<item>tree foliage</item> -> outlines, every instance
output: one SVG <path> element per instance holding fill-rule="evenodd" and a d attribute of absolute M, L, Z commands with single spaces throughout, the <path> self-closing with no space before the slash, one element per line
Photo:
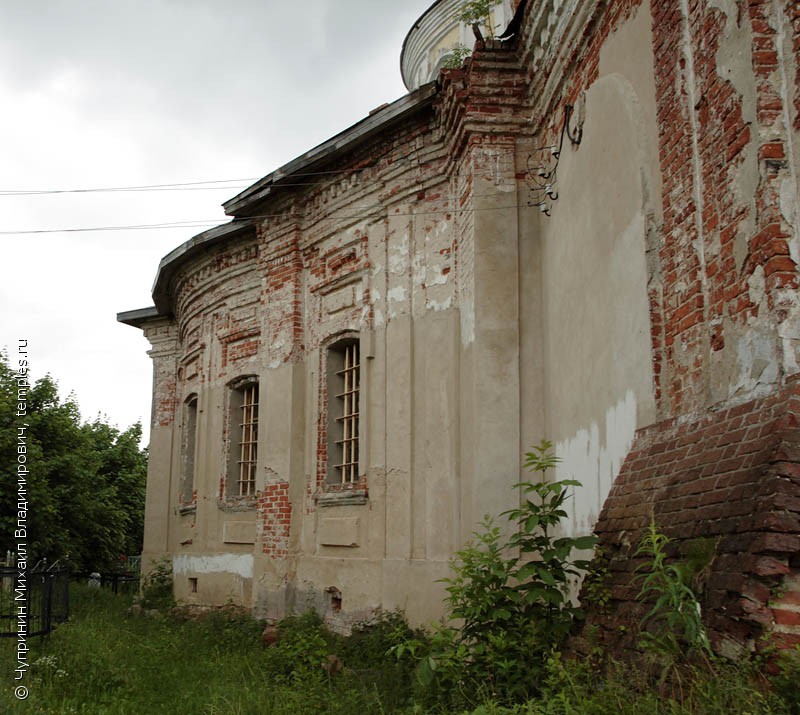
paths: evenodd
<path fill-rule="evenodd" d="M 488 30 L 489 35 L 492 35 L 491 20 L 491 12 L 494 7 L 500 4 L 500 0 L 465 0 L 459 7 L 455 13 L 455 17 L 458 21 L 468 25 L 481 24 Z"/>
<path fill-rule="evenodd" d="M 75 569 L 108 571 L 118 566 L 120 555 L 141 553 L 142 542 L 147 455 L 139 446 L 142 430 L 138 423 L 122 432 L 98 417 L 92 422 L 82 422 L 78 405 L 73 396 L 63 401 L 59 396 L 56 381 L 46 375 L 28 389 L 27 442 L 27 481 L 27 544 L 29 557 L 54 559 L 69 556 Z M 14 550 L 17 512 L 17 419 L 15 415 L 17 383 L 7 355 L 0 353 L 0 518 L 0 548 Z"/>

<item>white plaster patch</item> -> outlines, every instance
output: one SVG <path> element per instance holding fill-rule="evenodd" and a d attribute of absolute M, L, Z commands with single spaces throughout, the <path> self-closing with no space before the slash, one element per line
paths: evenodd
<path fill-rule="evenodd" d="M 452 306 L 453 300 L 452 296 L 449 296 L 448 298 L 442 301 L 428 300 L 427 305 L 428 309 L 436 312 L 440 312 L 448 309 Z"/>
<path fill-rule="evenodd" d="M 576 432 L 574 436 L 557 444 L 555 450 L 561 461 L 556 470 L 557 479 L 575 479 L 581 482 L 582 487 L 576 487 L 572 501 L 571 517 L 564 530 L 568 534 L 574 535 L 591 533 L 613 483 L 633 443 L 637 422 L 637 403 L 634 391 L 629 389 L 623 399 L 606 411 L 604 429 L 595 423 Z"/>
<path fill-rule="evenodd" d="M 775 384 L 778 379 L 779 366 L 775 354 L 774 337 L 770 335 L 751 330 L 739 338 L 737 342 L 737 354 L 739 369 L 739 375 L 737 381 L 732 387 L 732 394 L 739 392 L 749 393 L 760 384 Z"/>
<path fill-rule="evenodd" d="M 185 554 L 173 556 L 173 573 L 179 575 L 191 573 L 196 574 L 227 573 L 250 579 L 253 575 L 253 554 L 222 554 L 211 556 L 196 556 Z"/>
<path fill-rule="evenodd" d="M 427 277 L 427 266 L 423 256 L 417 253 L 414 257 L 412 265 L 413 279 L 415 285 L 422 285 L 426 283 Z"/>
<path fill-rule="evenodd" d="M 407 269 L 409 250 L 409 236 L 406 232 L 400 241 L 390 243 L 388 255 L 388 269 L 390 274 L 397 275 L 404 275 Z"/>
<path fill-rule="evenodd" d="M 778 325 L 778 334 L 782 342 L 782 349 L 784 364 L 784 370 L 787 375 L 791 375 L 800 372 L 800 304 L 794 302 L 787 318 Z"/>
<path fill-rule="evenodd" d="M 450 223 L 447 219 L 442 219 L 436 226 L 434 230 L 434 236 L 439 237 L 445 234 L 450 232 Z"/>
<path fill-rule="evenodd" d="M 798 202 L 798 188 L 794 177 L 788 177 L 781 182 L 780 189 L 780 198 L 779 200 L 781 213 L 784 219 L 789 225 L 793 227 L 792 236 L 788 243 L 791 258 L 796 264 L 800 264 L 800 246 L 798 243 L 798 232 L 795 223 L 795 213 L 800 202 Z"/>
<path fill-rule="evenodd" d="M 748 289 L 750 300 L 756 305 L 766 308 L 767 295 L 765 279 L 763 266 L 759 264 L 748 279 Z"/>
<path fill-rule="evenodd" d="M 387 291 L 387 302 L 401 302 L 406 300 L 407 296 L 407 292 L 405 287 L 401 286 L 395 286 Z"/>
<path fill-rule="evenodd" d="M 430 287 L 447 284 L 448 280 L 448 275 L 440 271 L 433 275 L 430 279 L 426 281 L 426 286 Z"/>

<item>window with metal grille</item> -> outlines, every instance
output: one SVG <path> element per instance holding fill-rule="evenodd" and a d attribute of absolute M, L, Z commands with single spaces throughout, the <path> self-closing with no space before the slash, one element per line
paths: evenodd
<path fill-rule="evenodd" d="M 338 342 L 328 350 L 328 418 L 327 422 L 328 430 L 327 438 L 328 450 L 328 483 L 344 485 L 357 483 L 359 474 L 359 408 L 360 386 L 360 354 L 358 339 L 349 338 Z"/>
<path fill-rule="evenodd" d="M 195 461 L 197 418 L 197 407 L 198 401 L 196 395 L 192 395 L 184 404 L 182 435 L 181 468 L 180 503 L 186 505 L 193 501 L 195 476 Z"/>
<path fill-rule="evenodd" d="M 255 496 L 256 484 L 258 426 L 258 413 L 259 391 L 257 382 L 249 381 L 232 389 L 230 396 L 230 448 L 228 478 L 228 494 L 232 496 Z"/>

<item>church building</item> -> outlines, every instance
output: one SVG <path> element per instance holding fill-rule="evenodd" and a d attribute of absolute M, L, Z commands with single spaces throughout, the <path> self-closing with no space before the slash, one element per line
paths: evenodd
<path fill-rule="evenodd" d="M 505 0 L 495 5 L 489 27 L 467 28 L 454 19 L 462 0 L 436 0 L 408 32 L 400 60 L 408 94 L 259 180 L 223 205 L 231 222 L 195 236 L 167 255 L 158 266 L 151 307 L 119 314 L 118 320 L 144 331 L 155 368 L 143 562 L 171 558 L 177 600 L 207 606 L 234 601 L 271 620 L 312 606 L 340 630 L 381 610 L 402 609 L 414 624 L 441 618 L 448 561 L 483 520 L 516 506 L 526 450 L 547 438 L 561 461 L 552 477 L 579 479 L 566 530 L 574 535 L 598 533 L 612 609 L 589 616 L 609 638 L 635 616 L 634 551 L 651 518 L 674 539 L 680 557 L 701 544 L 708 554 L 700 601 L 717 649 L 733 654 L 768 631 L 788 644 L 800 642 L 800 233 L 800 9 L 790 0 Z M 448 68 L 459 45 L 475 47 L 460 67 Z"/>

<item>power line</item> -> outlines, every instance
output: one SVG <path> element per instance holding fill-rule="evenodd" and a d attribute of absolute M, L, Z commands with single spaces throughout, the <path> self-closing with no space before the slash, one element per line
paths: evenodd
<path fill-rule="evenodd" d="M 186 228 L 214 227 L 227 224 L 221 220 L 186 220 L 188 221 L 168 222 L 115 226 L 83 227 L 52 229 L 37 229 L 14 231 L 0 231 L 0 235 L 30 235 L 111 231 L 125 231 Z M 515 203 L 505 206 L 497 206 L 482 208 L 447 208 L 436 210 L 391 213 L 387 217 L 415 217 L 452 214 L 462 214 L 471 212 L 505 210 L 524 208 L 532 208 L 532 205 Z M 315 219 L 315 221 L 348 220 L 366 219 L 374 216 L 376 210 L 381 210 L 385 207 L 376 206 L 374 207 L 363 207 L 362 212 L 349 214 L 335 214 Z M 255 220 L 286 217 L 286 213 L 276 213 L 251 216 L 246 220 Z M 486 196 L 483 194 L 472 197 Z M 244 218 L 238 221 L 243 222 Z"/>
<path fill-rule="evenodd" d="M 174 228 L 193 228 L 213 226 L 221 224 L 221 220 L 211 220 L 207 221 L 193 221 L 167 222 L 155 224 L 145 224 L 114 226 L 80 227 L 52 229 L 36 229 L 16 231 L 0 231 L 0 235 L 22 235 L 89 232 L 110 231 L 137 230 L 167 229 Z"/>
<path fill-rule="evenodd" d="M 258 181 L 254 179 L 244 178 L 246 179 L 231 179 L 162 184 L 143 185 L 135 186 L 79 188 L 69 189 L 34 189 L 0 190 L 0 196 L 19 196 L 65 194 L 112 192 L 156 191 L 173 190 L 188 190 L 229 189 L 238 187 L 229 184 L 237 184 L 244 187 L 250 182 Z M 206 186 L 209 184 L 226 184 L 223 186 Z"/>
<path fill-rule="evenodd" d="M 221 179 L 213 180 L 125 186 L 109 186 L 55 189 L 0 189 L 0 196 L 29 196 L 71 194 L 111 193 L 200 190 L 212 190 L 248 188 L 268 177 L 257 177 L 255 178 Z M 308 183 L 290 183 L 282 181 L 282 178 L 300 178 L 329 176 L 346 174 L 350 175 L 362 173 L 374 167 L 359 169 L 348 169 L 312 172 L 290 172 L 283 174 L 273 172 L 273 181 L 264 186 L 289 187 L 308 187 Z M 499 173 L 510 176 L 515 174 L 514 170 Z M 399 164 L 410 160 L 402 158 L 392 163 Z"/>
<path fill-rule="evenodd" d="M 246 188 L 267 177 L 227 179 L 200 181 L 128 186 L 108 186 L 81 188 L 57 189 L 0 189 L 0 196 L 18 196 L 118 192 L 154 191 L 177 190 L 198 190 Z M 284 175 L 287 177 L 309 177 L 357 173 L 366 169 L 354 170 L 338 170 L 311 172 L 291 172 Z M 307 184 L 289 184 L 281 182 L 280 186 L 307 186 Z M 227 184 L 224 186 L 206 186 L 210 184 Z M 280 181 L 281 175 L 276 175 L 273 180 Z"/>

